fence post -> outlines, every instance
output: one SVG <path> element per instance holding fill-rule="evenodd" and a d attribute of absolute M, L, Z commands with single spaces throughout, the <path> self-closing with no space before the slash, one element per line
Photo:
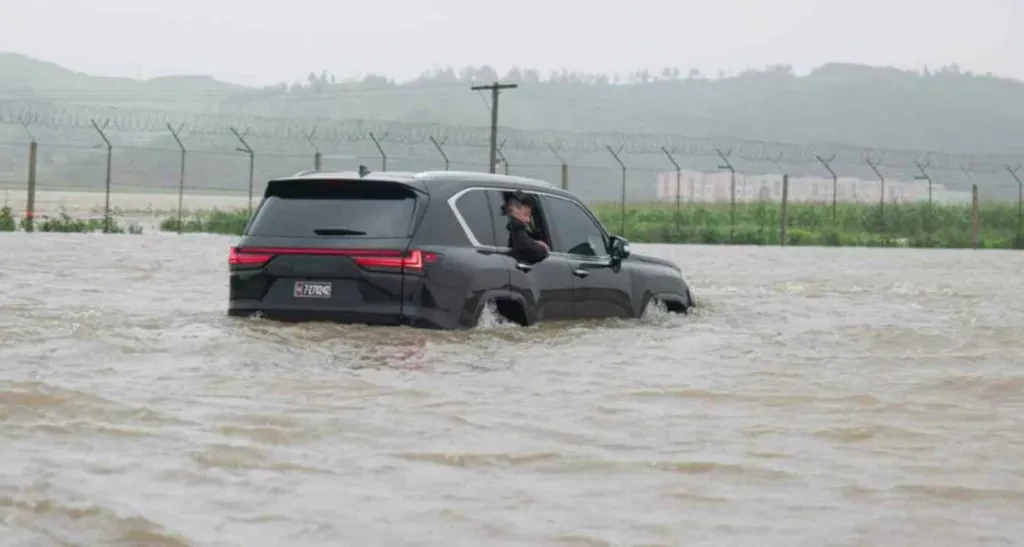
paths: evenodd
<path fill-rule="evenodd" d="M 548 147 L 556 157 L 560 160 L 561 164 L 561 188 L 564 190 L 568 190 L 569 182 L 569 171 L 567 163 L 563 157 L 559 153 L 555 147 L 549 144 Z"/>
<path fill-rule="evenodd" d="M 831 167 L 831 163 L 835 160 L 835 153 L 827 160 L 823 159 L 820 155 L 815 155 L 816 158 L 832 176 L 833 181 L 832 204 L 832 220 L 833 230 L 837 230 L 837 175 Z"/>
<path fill-rule="evenodd" d="M 676 169 L 676 179 L 675 198 L 676 204 L 675 220 L 677 235 L 681 241 L 681 208 L 680 204 L 681 184 L 681 168 L 670 152 L 662 145 L 661 149 Z"/>
<path fill-rule="evenodd" d="M 885 232 L 885 219 L 884 215 L 885 193 L 885 179 L 879 169 L 877 164 L 873 162 L 870 158 L 865 158 L 866 162 L 879 178 L 880 182 L 880 225 L 879 230 L 883 235 Z"/>
<path fill-rule="evenodd" d="M 313 129 L 308 133 L 300 129 L 304 137 L 314 150 L 314 171 L 320 171 L 322 167 L 322 154 L 313 139 L 315 138 L 317 128 L 315 124 Z"/>
<path fill-rule="evenodd" d="M 443 149 L 443 145 L 447 142 L 448 138 L 447 136 L 443 138 L 439 143 L 434 136 L 430 136 L 429 138 L 436 148 L 442 157 L 444 162 L 445 167 L 445 171 L 448 171 L 450 167 L 450 162 L 449 158 Z"/>
<path fill-rule="evenodd" d="M 19 121 L 25 131 L 28 135 L 30 140 L 29 147 L 29 160 L 27 182 L 26 211 L 23 225 L 26 232 L 34 232 L 34 227 L 35 197 L 36 191 L 36 180 L 37 164 L 38 144 L 33 134 L 29 128 L 29 125 L 33 120 L 23 117 L 19 117 Z"/>
<path fill-rule="evenodd" d="M 379 142 L 387 138 L 387 133 L 378 139 L 373 132 L 369 132 L 369 136 L 376 146 L 381 156 L 382 160 L 382 171 L 387 171 L 387 155 Z"/>
<path fill-rule="evenodd" d="M 780 246 L 786 246 L 788 242 L 788 202 L 789 178 L 788 174 L 784 173 L 782 181 L 781 211 L 780 214 Z"/>
<path fill-rule="evenodd" d="M 780 246 L 785 246 L 786 244 L 788 223 L 787 219 L 788 193 L 788 172 L 783 168 L 779 162 L 783 156 L 780 151 L 775 158 L 768 158 L 768 160 L 777 167 L 782 175 L 782 194 L 780 200 Z"/>
<path fill-rule="evenodd" d="M 915 160 L 914 163 L 922 175 L 913 177 L 916 180 L 927 180 L 928 184 L 928 206 L 926 216 L 926 240 L 929 246 L 931 245 L 932 231 L 932 200 L 933 196 L 932 185 L 932 180 L 926 171 L 926 168 L 930 166 L 930 161 L 927 161 L 923 164 Z"/>
<path fill-rule="evenodd" d="M 1014 248 L 1024 248 L 1024 237 L 1022 237 L 1022 227 L 1024 227 L 1024 184 L 1018 174 L 1022 166 L 1018 165 L 1015 169 L 1007 165 L 1006 168 L 1014 179 L 1018 184 L 1018 217 L 1016 237 Z"/>
<path fill-rule="evenodd" d="M 253 188 L 254 166 L 254 151 L 244 138 L 249 132 L 248 127 L 243 133 L 239 133 L 236 128 L 232 127 L 230 129 L 241 143 L 243 147 L 235 149 L 237 151 L 247 153 L 249 157 L 248 195 L 248 215 L 251 219 L 253 206 Z"/>
<path fill-rule="evenodd" d="M 735 170 L 728 158 L 731 154 L 731 149 L 723 154 L 718 148 L 716 152 L 722 160 L 724 164 L 718 168 L 730 170 L 730 231 L 729 240 L 730 244 L 734 242 L 735 214 L 736 210 L 735 179 Z"/>
<path fill-rule="evenodd" d="M 30 142 L 29 149 L 29 159 L 27 189 L 27 195 L 25 219 L 24 228 L 26 232 L 34 232 L 34 216 L 35 208 L 36 186 L 37 162 L 37 154 L 38 144 L 34 139 Z"/>
<path fill-rule="evenodd" d="M 177 218 L 177 233 L 180 235 L 183 231 L 183 200 L 185 180 L 186 156 L 186 150 L 179 136 L 184 124 L 179 125 L 178 129 L 174 129 L 169 123 L 166 123 L 167 128 L 178 145 L 180 149 L 179 187 Z"/>
<path fill-rule="evenodd" d="M 622 170 L 621 197 L 620 220 L 620 235 L 624 238 L 626 238 L 625 220 L 626 206 L 626 193 L 627 167 L 621 159 L 619 155 L 624 145 L 621 145 L 617 151 L 613 149 L 608 144 L 607 149 L 620 166 Z"/>
<path fill-rule="evenodd" d="M 101 137 L 105 144 L 107 149 L 106 162 L 105 188 L 104 233 L 111 233 L 111 219 L 110 206 L 111 198 L 112 144 L 103 131 L 109 123 L 109 118 L 102 126 L 98 125 L 94 120 L 90 120 L 91 124 Z"/>
<path fill-rule="evenodd" d="M 976 183 L 972 185 L 972 245 L 975 250 L 979 247 L 979 205 L 978 186 Z"/>

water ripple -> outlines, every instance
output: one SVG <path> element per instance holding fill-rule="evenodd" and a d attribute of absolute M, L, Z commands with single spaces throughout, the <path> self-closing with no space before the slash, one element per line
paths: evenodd
<path fill-rule="evenodd" d="M 463 333 L 322 324 L 289 325 L 224 316 L 227 237 L 0 235 L 1 277 L 0 281 L 0 545 L 96 544 L 189 545 L 485 544 L 1014 545 L 1024 536 L 1024 279 L 1024 254 L 919 250 L 635 246 L 681 264 L 693 283 L 699 307 L 685 318 L 654 310 L 641 319 L 515 327 L 490 314 L 479 328 Z"/>

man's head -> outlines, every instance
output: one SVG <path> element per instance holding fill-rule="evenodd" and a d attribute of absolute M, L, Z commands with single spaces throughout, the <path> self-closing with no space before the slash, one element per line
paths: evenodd
<path fill-rule="evenodd" d="M 529 224 L 531 218 L 533 206 L 533 198 L 527 194 L 521 191 L 516 191 L 506 198 L 505 206 L 507 215 L 517 219 L 525 224 Z"/>

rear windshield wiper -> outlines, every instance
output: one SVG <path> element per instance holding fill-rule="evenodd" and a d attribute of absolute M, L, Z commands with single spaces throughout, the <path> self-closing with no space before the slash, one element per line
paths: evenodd
<path fill-rule="evenodd" d="M 333 235 L 366 235 L 366 232 L 362 231 L 342 228 L 324 228 L 322 229 L 315 229 L 314 232 L 317 235 L 324 235 L 328 236 Z"/>

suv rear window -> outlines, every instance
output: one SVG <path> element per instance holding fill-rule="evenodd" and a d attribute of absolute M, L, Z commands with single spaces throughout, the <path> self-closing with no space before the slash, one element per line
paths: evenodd
<path fill-rule="evenodd" d="M 247 236 L 310 237 L 333 236 L 383 238 L 403 238 L 409 236 L 416 206 L 416 193 L 401 185 L 384 182 L 338 180 L 334 181 L 289 181 L 271 182 L 265 199 L 247 231 Z"/>

